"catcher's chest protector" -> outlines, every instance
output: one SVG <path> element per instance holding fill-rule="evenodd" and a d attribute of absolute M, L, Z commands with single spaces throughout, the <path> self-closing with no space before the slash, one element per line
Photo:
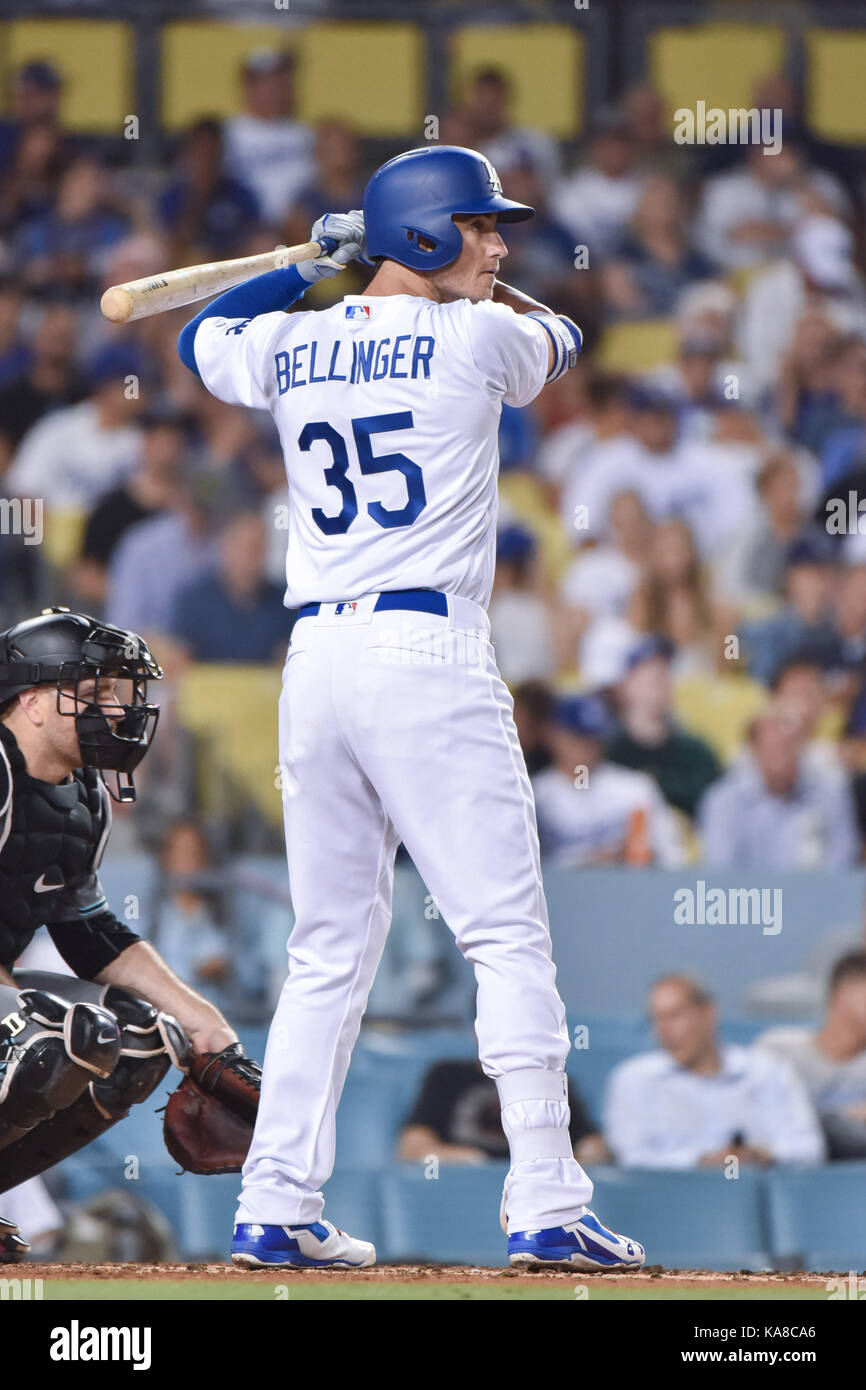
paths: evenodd
<path fill-rule="evenodd" d="M 69 783 L 54 785 L 31 778 L 13 735 L 0 723 L 0 741 L 12 774 L 11 805 L 0 819 L 0 964 L 9 968 L 29 942 L 37 928 L 52 918 L 63 894 L 50 888 L 61 883 L 71 890 L 87 879 L 104 825 L 98 773 L 90 769 L 78 770 Z M 8 773 L 0 755 L 0 808 L 7 801 Z"/>

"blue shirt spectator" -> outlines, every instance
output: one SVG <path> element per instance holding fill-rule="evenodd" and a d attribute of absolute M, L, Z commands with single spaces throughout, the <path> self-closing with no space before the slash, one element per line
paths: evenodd
<path fill-rule="evenodd" d="M 770 684 L 778 668 L 796 652 L 807 651 L 824 669 L 831 669 L 844 663 L 841 643 L 831 624 L 829 605 L 835 579 L 835 551 L 831 537 L 816 530 L 801 534 L 789 547 L 785 575 L 785 592 L 788 602 L 782 611 L 767 618 L 750 620 L 742 624 L 740 631 L 743 659 L 749 673 L 765 684 Z"/>
<path fill-rule="evenodd" d="M 748 750 L 706 793 L 697 812 L 705 862 L 715 867 L 734 866 L 758 871 L 850 868 L 856 861 L 860 848 L 853 798 L 845 776 L 837 766 L 826 766 L 806 756 L 806 731 L 799 710 L 780 701 L 753 721 Z"/>
<path fill-rule="evenodd" d="M 82 295 L 91 293 L 99 277 L 104 254 L 124 237 L 129 225 L 128 217 L 111 206 L 103 169 L 93 157 L 81 156 L 68 167 L 62 177 L 55 207 L 43 215 L 25 222 L 13 244 L 13 256 L 22 269 L 25 281 L 33 290 L 51 290 Z"/>
<path fill-rule="evenodd" d="M 722 1169 L 734 1156 L 739 1162 L 763 1166 L 773 1163 L 819 1164 L 824 1156 L 824 1142 L 818 1120 L 802 1082 L 788 1063 L 761 1050 L 722 1046 L 717 1037 L 718 1017 L 712 998 L 699 982 L 678 974 L 657 980 L 650 993 L 649 1011 L 660 1048 L 626 1060 L 614 1069 L 607 1088 L 603 1133 L 619 1164 L 630 1167 L 689 1169 L 698 1167 Z"/>
<path fill-rule="evenodd" d="M 291 627 L 291 616 L 282 603 L 282 590 L 264 580 L 265 529 L 263 521 L 257 513 L 241 513 L 228 523 L 219 540 L 219 560 L 217 566 L 177 592 L 172 607 L 168 631 L 181 641 L 192 659 L 205 662 L 265 663 L 285 658 Z"/>
<path fill-rule="evenodd" d="M 192 126 L 187 133 L 181 151 L 178 175 L 161 196 L 158 206 L 159 215 L 169 234 L 182 246 L 194 245 L 216 256 L 239 253 L 241 240 L 254 228 L 259 219 L 259 204 L 249 187 L 222 172 L 222 135 L 217 120 L 205 119 Z"/>
<path fill-rule="evenodd" d="M 134 525 L 125 534 L 114 551 L 108 575 L 107 617 L 109 621 L 143 632 L 168 632 L 176 595 L 183 587 L 207 572 L 214 560 L 214 544 L 204 527 L 202 518 L 191 502 L 181 510 L 172 511 Z"/>

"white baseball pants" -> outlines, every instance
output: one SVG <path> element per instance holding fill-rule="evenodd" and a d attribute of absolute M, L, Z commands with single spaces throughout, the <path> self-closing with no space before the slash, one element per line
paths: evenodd
<path fill-rule="evenodd" d="M 564 1071 L 569 1044 L 564 1011 L 556 986 L 541 878 L 533 796 L 512 716 L 512 700 L 496 668 L 485 611 L 468 600 L 448 597 L 448 617 L 409 611 L 373 612 L 377 594 L 350 603 L 321 605 L 319 615 L 298 618 L 287 657 L 280 706 L 280 754 L 289 876 L 296 921 L 289 943 L 289 973 L 269 1032 L 258 1121 L 243 1176 L 237 1221 L 284 1225 L 309 1224 L 321 1218 L 322 1188 L 333 1170 L 337 1108 L 369 993 L 390 925 L 394 857 L 401 839 L 476 976 L 478 1053 L 485 1072 L 497 1081 L 512 1158 L 505 1191 L 509 1230 L 539 1229 L 575 1220 L 591 1198 L 592 1183 L 571 1155 Z"/>

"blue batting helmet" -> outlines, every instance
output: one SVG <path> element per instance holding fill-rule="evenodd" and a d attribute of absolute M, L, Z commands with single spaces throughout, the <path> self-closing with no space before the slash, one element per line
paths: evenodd
<path fill-rule="evenodd" d="M 534 216 L 534 208 L 504 198 L 499 177 L 489 161 L 477 151 L 457 146 L 432 146 L 408 151 L 386 162 L 370 177 L 363 201 L 368 258 L 388 258 L 418 272 L 439 269 L 455 261 L 462 247 L 462 235 L 451 219 L 456 214 L 496 213 L 498 222 L 519 222 Z"/>

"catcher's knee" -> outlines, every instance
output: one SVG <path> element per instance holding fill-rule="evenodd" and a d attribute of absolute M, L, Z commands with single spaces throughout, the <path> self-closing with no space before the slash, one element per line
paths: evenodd
<path fill-rule="evenodd" d="M 189 1043 L 183 1030 L 174 1018 L 123 989 L 111 986 L 104 996 L 104 1003 L 117 1020 L 121 1039 L 119 1057 L 110 1075 L 101 1079 L 93 1078 L 90 1090 L 95 1106 L 105 1119 L 117 1120 L 124 1117 L 132 1105 L 140 1103 L 152 1094 L 173 1064 L 183 1071 L 187 1070 L 190 1050 Z"/>
<path fill-rule="evenodd" d="M 92 1081 L 102 1081 L 112 1073 L 121 1054 L 121 1032 L 114 1015 L 99 1005 L 81 1002 L 70 1003 L 44 990 L 24 989 L 17 993 L 17 1007 L 0 1019 L 0 1148 L 73 1103 Z"/>

